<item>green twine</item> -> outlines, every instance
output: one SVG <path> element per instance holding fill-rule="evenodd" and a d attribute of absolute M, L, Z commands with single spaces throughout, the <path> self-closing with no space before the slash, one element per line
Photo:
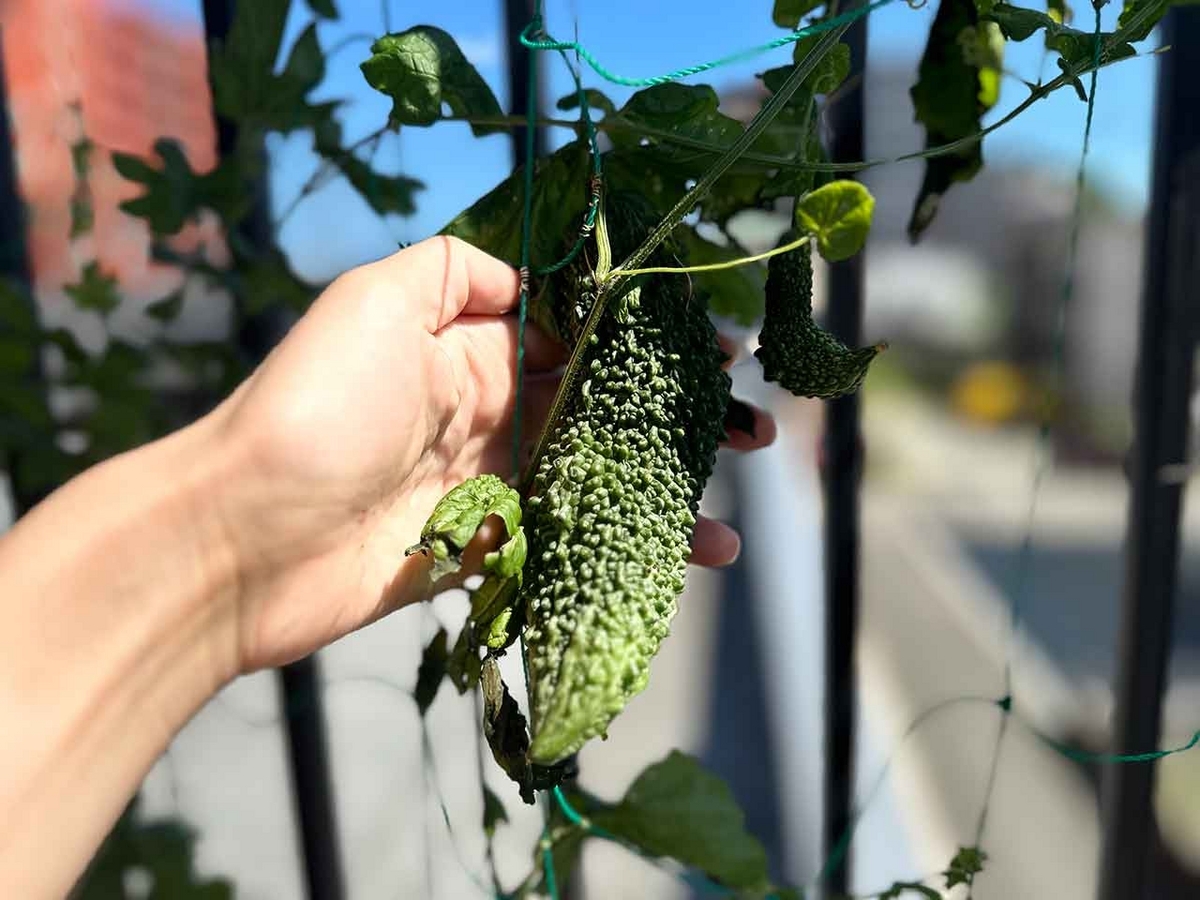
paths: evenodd
<path fill-rule="evenodd" d="M 547 892 L 552 900 L 559 900 L 559 896 L 553 856 L 553 849 L 548 829 L 544 829 L 542 839 L 542 851 L 544 878 Z"/>
<path fill-rule="evenodd" d="M 521 415 L 524 375 L 525 335 L 528 311 L 529 283 L 529 270 L 531 247 L 532 206 L 535 147 L 535 133 L 537 117 L 537 53 L 530 53 L 528 61 L 528 86 L 526 100 L 526 120 L 522 226 L 520 254 L 521 278 L 518 317 L 518 338 L 516 354 L 516 386 L 513 422 L 512 457 L 513 478 L 520 479 Z"/>
<path fill-rule="evenodd" d="M 600 203 L 600 188 L 602 181 L 602 164 L 595 125 L 591 118 L 586 94 L 580 75 L 570 63 L 564 51 L 560 50 L 560 54 L 572 75 L 575 84 L 580 111 L 580 120 L 583 125 L 588 143 L 591 162 L 590 194 L 584 221 L 574 245 L 562 259 L 555 263 L 535 270 L 537 276 L 547 276 L 559 271 L 571 263 L 581 251 L 594 227 Z"/>
<path fill-rule="evenodd" d="M 1128 764 L 1150 762 L 1188 751 L 1200 744 L 1200 729 L 1192 735 L 1188 742 L 1177 747 L 1140 753 L 1118 754 L 1084 751 L 1059 742 L 1048 736 L 1036 731 L 1034 733 L 1040 740 L 1062 756 L 1073 761 L 1083 763 L 1114 764 Z"/>
<path fill-rule="evenodd" d="M 577 41 L 564 42 L 556 41 L 543 34 L 537 35 L 541 26 L 541 17 L 536 15 L 520 37 L 521 44 L 531 50 L 550 50 L 573 51 L 607 82 L 630 87 L 649 87 L 674 81 L 748 59 L 854 21 L 894 1 L 892 0 L 875 0 L 868 5 L 850 10 L 838 16 L 812 24 L 770 41 L 711 61 L 683 68 L 664 74 L 641 79 L 624 77 L 609 71 L 585 48 Z"/>

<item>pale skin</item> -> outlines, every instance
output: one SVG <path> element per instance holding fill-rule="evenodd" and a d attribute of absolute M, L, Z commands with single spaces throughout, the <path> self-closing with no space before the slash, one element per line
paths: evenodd
<path fill-rule="evenodd" d="M 241 675 L 300 658 L 401 607 L 431 596 L 426 559 L 404 556 L 438 498 L 470 475 L 509 470 L 515 375 L 517 272 L 498 260 L 453 239 L 433 239 L 347 273 L 332 284 L 263 364 L 213 412 L 183 430 L 94 467 L 55 492 L 0 539 L 0 865 L 0 897 L 55 898 L 66 895 L 148 770 L 181 727 L 221 688 Z M 526 434 L 535 436 L 553 396 L 564 352 L 533 328 L 527 333 Z M 722 523 L 702 519 L 694 533 L 692 562 L 709 566 L 729 564 L 738 554 L 738 536 Z M 774 439 L 774 421 L 760 411 L 753 436 L 733 431 L 729 445 L 750 451 Z"/>

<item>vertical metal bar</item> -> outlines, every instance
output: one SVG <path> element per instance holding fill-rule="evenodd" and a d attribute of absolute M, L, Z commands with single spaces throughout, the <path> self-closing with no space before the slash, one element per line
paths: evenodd
<path fill-rule="evenodd" d="M 341 900 L 346 897 L 332 788 L 318 658 L 311 656 L 278 669 L 278 683 L 283 711 L 295 809 L 300 836 L 308 900 Z M 242 353 L 249 361 L 261 361 L 286 331 L 287 322 L 278 315 L 242 316 L 236 340 Z M 265 183 L 256 186 L 254 208 L 238 231 L 246 247 L 263 248 L 272 241 L 268 195 Z M 214 40 L 222 40 L 228 35 L 234 19 L 235 0 L 203 0 L 206 39 L 210 48 Z M 214 113 L 220 159 L 234 153 L 265 152 L 263 148 L 239 147 L 242 138 L 236 124 Z"/>
<path fill-rule="evenodd" d="M 862 462 L 859 423 L 859 397 L 854 394 L 827 403 L 824 443 L 826 469 L 824 485 L 825 505 L 824 549 L 825 559 L 825 771 L 823 837 L 827 854 L 837 846 L 851 825 L 853 799 L 856 677 L 854 663 L 859 601 L 859 486 Z M 843 38 L 851 53 L 850 79 L 858 81 L 829 110 L 832 135 L 830 150 L 833 161 L 854 161 L 864 159 L 864 104 L 867 21 L 864 17 L 851 26 Z M 827 328 L 845 343 L 856 346 L 860 341 L 863 306 L 863 252 L 853 258 L 830 265 Z M 826 874 L 826 889 L 831 896 L 849 893 L 849 856 Z"/>
<path fill-rule="evenodd" d="M 528 110 L 529 82 L 528 51 L 520 43 L 520 35 L 533 18 L 536 11 L 536 0 L 503 0 L 505 22 L 507 75 L 510 92 L 510 111 L 513 116 L 525 116 Z M 511 128 L 512 154 L 514 170 L 524 163 L 525 126 L 521 125 Z M 545 128 L 536 128 L 534 137 L 536 158 L 546 153 Z M 540 116 L 542 85 L 540 77 L 536 89 L 535 113 Z"/>
<path fill-rule="evenodd" d="M 1163 477 L 1166 467 L 1186 462 L 1189 402 L 1200 313 L 1200 119 L 1194 112 L 1200 105 L 1200 8 L 1176 7 L 1162 22 L 1162 41 L 1172 48 L 1159 59 L 1155 149 L 1134 400 L 1134 437 L 1129 469 L 1131 492 L 1125 552 L 1125 579 L 1116 694 L 1113 749 L 1118 753 L 1140 752 L 1158 745 L 1178 564 L 1182 483 Z M 1131 900 L 1153 896 L 1151 851 L 1155 763 L 1109 766 L 1102 791 L 1104 837 L 1099 896 L 1104 900 Z"/>
<path fill-rule="evenodd" d="M 0 276 L 15 280 L 28 288 L 31 282 L 25 235 L 25 221 L 24 206 L 18 183 L 15 138 L 9 116 L 3 52 L 3 29 L 0 27 Z"/>
<path fill-rule="evenodd" d="M 15 136 L 9 112 L 3 53 L 4 30 L 0 27 L 0 277 L 16 282 L 27 294 L 33 315 L 38 317 L 38 309 L 33 295 L 31 271 L 27 252 L 25 206 L 21 195 L 17 169 Z M 22 490 L 15 476 L 15 470 L 20 464 L 19 459 L 11 452 L 0 457 L 0 467 L 8 468 L 16 517 L 20 517 L 48 494 L 49 489 L 37 492 Z M 41 387 L 42 376 L 40 358 L 35 361 L 25 376 L 29 383 Z"/>

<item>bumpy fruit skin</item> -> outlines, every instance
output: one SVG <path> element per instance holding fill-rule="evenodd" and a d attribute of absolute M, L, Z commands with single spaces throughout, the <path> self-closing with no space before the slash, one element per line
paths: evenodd
<path fill-rule="evenodd" d="M 528 625 L 525 635 L 530 684 L 532 723 L 531 762 L 549 766 L 579 749 L 589 739 L 604 733 L 610 722 L 647 683 L 650 661 L 668 632 L 683 585 L 700 496 L 713 467 L 731 384 L 720 366 L 724 358 L 703 304 L 689 296 L 685 277 L 653 275 L 627 295 L 611 302 L 588 347 L 566 408 L 542 456 L 525 516 L 529 550 L 522 593 Z M 632 198 L 612 197 L 606 205 L 614 261 L 628 256 L 654 223 Z M 575 296 L 564 290 L 564 302 L 588 310 L 586 263 L 571 273 Z M 675 265 L 674 257 L 660 251 L 647 265 Z"/>
<path fill-rule="evenodd" d="M 852 350 L 813 321 L 811 302 L 813 287 L 811 244 L 806 242 L 799 249 L 770 257 L 765 292 L 765 317 L 755 355 L 762 364 L 765 380 L 775 382 L 797 396 L 831 399 L 857 390 L 865 377 L 870 363 L 886 345 L 880 344 Z M 789 242 L 794 238 L 785 235 L 784 242 Z"/>

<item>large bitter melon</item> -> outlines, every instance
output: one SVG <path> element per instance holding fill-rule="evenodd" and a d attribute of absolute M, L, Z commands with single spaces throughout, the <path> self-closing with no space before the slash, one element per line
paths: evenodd
<path fill-rule="evenodd" d="M 857 349 L 848 347 L 813 321 L 812 314 L 813 274 L 810 242 L 806 241 L 799 248 L 770 257 L 765 291 L 765 314 L 756 355 L 762 365 L 765 380 L 775 382 L 797 396 L 831 399 L 856 391 L 862 384 L 871 362 L 886 345 L 882 343 Z M 790 242 L 793 235 L 787 234 L 782 241 Z"/>
<path fill-rule="evenodd" d="M 546 766 L 564 758 L 605 730 L 630 699 L 647 685 L 650 662 L 668 632 L 682 588 L 701 494 L 714 464 L 731 385 L 704 303 L 690 295 L 687 279 L 676 275 L 654 275 L 611 302 L 585 350 L 581 366 L 536 469 L 525 521 L 530 547 L 520 599 L 524 603 L 532 730 L 529 760 Z M 615 262 L 633 251 L 656 221 L 636 197 L 613 195 L 604 205 Z M 587 259 L 596 259 L 591 245 L 568 274 L 557 306 L 564 316 L 586 314 L 594 297 Z M 659 250 L 647 265 L 678 264 L 667 251 Z"/>

